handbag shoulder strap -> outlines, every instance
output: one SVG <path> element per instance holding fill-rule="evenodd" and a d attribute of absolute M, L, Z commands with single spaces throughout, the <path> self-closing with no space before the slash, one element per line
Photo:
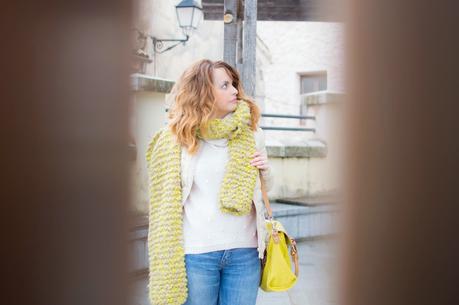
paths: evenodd
<path fill-rule="evenodd" d="M 261 172 L 261 170 L 259 170 L 259 174 L 261 186 L 262 195 L 263 199 L 266 209 L 269 219 L 272 219 L 272 211 L 267 193 L 266 188 L 265 182 Z"/>
<path fill-rule="evenodd" d="M 272 219 L 272 211 L 267 193 L 264 179 L 261 173 L 261 170 L 259 170 L 260 181 L 263 200 L 266 208 L 269 219 Z M 285 235 L 290 243 L 291 248 L 291 252 L 290 253 L 294 262 L 295 270 L 295 276 L 298 276 L 299 272 L 299 264 L 297 248 L 295 239 L 291 238 L 285 234 Z"/>

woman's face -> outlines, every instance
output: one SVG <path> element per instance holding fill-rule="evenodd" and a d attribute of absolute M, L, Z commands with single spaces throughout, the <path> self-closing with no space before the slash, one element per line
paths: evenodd
<path fill-rule="evenodd" d="M 213 73 L 216 102 L 212 118 L 222 118 L 229 113 L 234 111 L 237 106 L 237 98 L 238 90 L 232 85 L 232 81 L 231 77 L 227 74 L 226 70 L 221 68 L 214 69 Z"/>

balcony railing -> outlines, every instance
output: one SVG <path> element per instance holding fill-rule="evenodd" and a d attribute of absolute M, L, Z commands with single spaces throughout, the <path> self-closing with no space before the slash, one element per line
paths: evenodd
<path fill-rule="evenodd" d="M 270 114 L 262 113 L 261 116 L 264 117 L 277 118 L 290 119 L 311 120 L 316 120 L 315 116 L 290 115 L 280 114 Z M 297 131 L 310 132 L 314 132 L 317 130 L 314 128 L 290 127 L 286 127 L 266 126 L 259 126 L 264 130 L 268 130 L 287 131 Z M 168 112 L 170 108 L 166 108 L 165 111 Z"/>
<path fill-rule="evenodd" d="M 277 114 L 268 114 L 264 113 L 260 115 L 263 117 L 277 118 L 292 119 L 311 120 L 315 120 L 314 116 L 291 115 Z M 259 126 L 264 130 L 268 130 L 287 131 L 300 131 L 311 132 L 315 132 L 315 128 L 311 128 L 291 127 L 285 127 L 265 126 Z"/>

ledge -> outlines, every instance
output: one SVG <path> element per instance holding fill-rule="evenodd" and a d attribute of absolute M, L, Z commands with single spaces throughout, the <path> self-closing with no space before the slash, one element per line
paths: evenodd
<path fill-rule="evenodd" d="M 176 82 L 169 80 L 136 73 L 131 75 L 131 90 L 136 91 L 144 91 L 164 93 L 170 93 L 171 89 Z"/>
<path fill-rule="evenodd" d="M 338 216 L 340 212 L 338 206 L 334 205 L 304 206 L 298 206 L 283 204 L 276 202 L 271 203 L 274 219 L 280 221 L 289 234 L 289 236 L 299 240 L 304 240 L 335 236 L 338 232 L 338 228 L 336 225 L 338 222 Z"/>
<path fill-rule="evenodd" d="M 331 191 L 324 193 L 315 195 L 298 197 L 282 198 L 277 198 L 276 201 L 278 203 L 300 206 L 308 206 L 312 207 L 317 206 L 331 205 L 336 204 L 340 202 L 340 197 L 337 191 Z"/>
<path fill-rule="evenodd" d="M 295 216 L 308 214 L 312 214 L 332 212 L 336 212 L 338 209 L 337 205 L 331 205 L 333 204 L 327 205 L 305 206 L 288 204 L 277 202 L 279 201 L 275 201 L 270 204 L 272 209 L 274 218 L 278 217 Z"/>
<path fill-rule="evenodd" d="M 304 105 L 315 105 L 333 103 L 341 103 L 345 95 L 344 93 L 332 92 L 324 91 L 320 91 L 318 92 L 310 93 L 301 95 L 300 100 L 301 98 L 301 104 Z"/>
<path fill-rule="evenodd" d="M 302 158 L 325 158 L 327 155 L 327 147 L 325 143 L 321 141 L 317 140 L 311 140 L 303 145 L 282 145 L 278 146 L 268 145 L 266 147 L 268 153 L 268 157 L 293 158 L 291 157 Z"/>
<path fill-rule="evenodd" d="M 277 146 L 273 145 L 268 145 L 266 146 L 268 157 L 293 158 L 325 158 L 328 152 L 326 144 L 324 142 L 317 140 L 310 140 L 304 145 Z M 129 156 L 131 161 L 135 161 L 137 149 L 135 144 L 128 145 Z"/>

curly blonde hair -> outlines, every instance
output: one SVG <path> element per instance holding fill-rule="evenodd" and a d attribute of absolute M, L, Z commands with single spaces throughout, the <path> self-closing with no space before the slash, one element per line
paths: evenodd
<path fill-rule="evenodd" d="M 169 122 L 169 127 L 181 145 L 186 147 L 191 154 L 196 153 L 199 146 L 196 134 L 198 128 L 205 134 L 207 123 L 211 118 L 216 100 L 214 93 L 213 70 L 219 68 L 223 68 L 231 78 L 233 86 L 238 90 L 237 98 L 244 100 L 249 104 L 251 113 L 251 129 L 255 131 L 257 127 L 260 116 L 260 110 L 255 101 L 250 97 L 245 95 L 240 79 L 238 71 L 223 61 L 212 61 L 207 59 L 203 59 L 196 62 L 186 69 L 172 88 L 171 93 L 173 102 L 168 114 Z"/>

